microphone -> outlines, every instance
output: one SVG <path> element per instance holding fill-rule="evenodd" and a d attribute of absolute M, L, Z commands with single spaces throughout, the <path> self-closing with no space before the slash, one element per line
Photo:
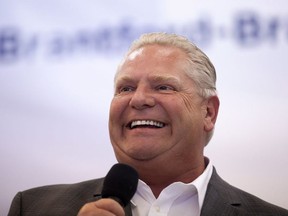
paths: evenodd
<path fill-rule="evenodd" d="M 128 204 L 135 193 L 137 188 L 138 180 L 138 175 L 137 171 L 133 168 L 125 164 L 118 163 L 118 164 L 113 165 L 109 172 L 107 174 L 104 180 L 102 192 L 102 198 L 111 198 L 115 200 L 123 207 L 124 207 Z"/>

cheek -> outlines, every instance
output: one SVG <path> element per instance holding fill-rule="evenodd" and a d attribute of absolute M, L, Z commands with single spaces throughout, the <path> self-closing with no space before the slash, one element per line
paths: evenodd
<path fill-rule="evenodd" d="M 117 110 L 117 102 L 114 101 L 116 100 L 112 99 L 110 106 L 109 115 L 110 119 L 113 118 L 114 115 L 116 110 Z"/>
<path fill-rule="evenodd" d="M 193 95 L 191 95 L 183 94 L 181 98 L 182 98 L 182 110 L 179 111 L 182 112 L 182 120 L 181 124 L 184 125 L 182 126 L 188 130 L 195 130 L 197 127 L 198 129 L 202 128 L 204 123 L 205 117 L 203 114 L 203 109 L 201 106 L 201 102 L 198 97 L 193 97 Z"/>
<path fill-rule="evenodd" d="M 117 132 L 118 125 L 120 121 L 121 113 L 120 106 L 119 102 L 113 99 L 111 102 L 110 106 L 109 117 L 109 127 L 110 135 L 115 135 L 115 128 Z"/>
<path fill-rule="evenodd" d="M 121 108 L 121 104 L 119 100 L 113 98 L 110 105 L 109 118 L 109 133 L 111 142 L 114 147 L 115 142 L 117 142 L 117 141 L 121 135 L 121 131 L 122 125 L 120 120 L 122 112 Z"/>
<path fill-rule="evenodd" d="M 187 109 L 186 110 L 186 112 L 191 113 L 195 113 L 197 111 L 197 107 L 196 105 L 197 99 L 194 99 L 192 95 L 184 94 L 181 95 L 181 96 L 183 103 L 183 108 Z"/>
<path fill-rule="evenodd" d="M 121 114 L 125 108 L 125 101 L 119 98 L 113 98 L 110 105 L 110 109 L 109 113 L 110 121 L 113 121 L 121 116 Z"/>
<path fill-rule="evenodd" d="M 126 112 L 129 105 L 129 101 L 127 98 L 119 97 L 114 97 L 111 102 L 110 106 L 109 117 L 109 128 L 110 134 L 111 132 L 113 136 L 117 134 L 114 133 L 121 133 L 122 128 L 125 123 Z"/>

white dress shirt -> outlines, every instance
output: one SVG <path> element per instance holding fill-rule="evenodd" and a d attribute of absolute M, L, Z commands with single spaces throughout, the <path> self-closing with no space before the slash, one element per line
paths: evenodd
<path fill-rule="evenodd" d="M 139 180 L 137 190 L 135 194 L 131 200 L 132 205 L 132 215 L 135 216 L 199 216 L 204 200 L 207 188 L 208 183 L 211 177 L 213 169 L 211 164 L 208 158 L 205 158 L 208 163 L 203 173 L 197 178 L 193 182 L 187 183 L 179 182 L 175 182 L 163 189 L 158 198 L 156 199 L 151 190 L 149 186 L 143 181 Z"/>

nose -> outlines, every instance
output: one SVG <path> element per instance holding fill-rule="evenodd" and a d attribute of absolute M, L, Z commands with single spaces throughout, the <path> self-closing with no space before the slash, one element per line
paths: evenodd
<path fill-rule="evenodd" d="M 148 108 L 155 106 L 155 98 L 154 98 L 152 93 L 151 90 L 145 89 L 147 88 L 138 87 L 134 92 L 130 100 L 129 105 L 133 108 L 140 110 Z"/>

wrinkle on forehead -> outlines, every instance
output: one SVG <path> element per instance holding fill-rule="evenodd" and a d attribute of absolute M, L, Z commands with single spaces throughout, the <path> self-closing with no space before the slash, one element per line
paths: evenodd
<path fill-rule="evenodd" d="M 166 59 L 171 62 L 172 61 L 176 61 L 174 60 L 178 59 L 182 61 L 177 63 L 183 66 L 183 61 L 186 61 L 186 53 L 183 52 L 180 48 L 172 46 L 161 45 L 157 44 L 150 44 L 136 49 L 126 56 L 118 67 L 117 72 L 115 75 L 114 80 L 114 85 L 117 78 L 118 79 L 119 75 L 121 72 L 124 65 L 131 65 L 129 64 L 139 58 L 141 63 L 141 56 L 146 55 L 151 56 L 152 60 L 156 55 L 157 58 L 162 59 Z M 148 63 L 146 58 L 144 62 Z"/>
<path fill-rule="evenodd" d="M 156 74 L 158 73 L 154 74 L 148 75 L 147 79 L 152 82 L 157 83 L 163 82 L 168 83 L 169 83 L 173 84 L 177 86 L 181 86 L 181 81 L 179 77 L 173 75 L 161 74 Z M 130 75 L 119 75 L 117 79 L 116 83 L 127 82 L 135 82 L 135 79 Z"/>

